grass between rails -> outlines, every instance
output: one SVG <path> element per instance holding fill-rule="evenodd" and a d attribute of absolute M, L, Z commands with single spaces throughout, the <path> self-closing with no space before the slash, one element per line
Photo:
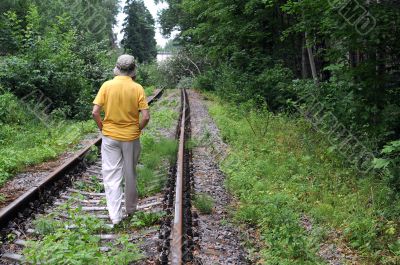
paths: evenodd
<path fill-rule="evenodd" d="M 300 119 L 290 118 L 284 115 L 272 115 L 268 113 L 248 113 L 244 117 L 238 108 L 216 100 L 211 103 L 210 112 L 219 127 L 223 138 L 230 146 L 230 153 L 220 166 L 228 176 L 227 185 L 230 191 L 238 197 L 239 205 L 235 215 L 235 221 L 256 226 L 260 231 L 263 247 L 261 255 L 265 264 L 325 264 L 317 254 L 320 242 L 329 242 L 335 240 L 339 248 L 344 244 L 356 250 L 361 264 L 400 264 L 399 217 L 400 207 L 399 202 L 388 197 L 389 191 L 386 183 L 370 175 L 361 175 L 346 164 L 346 160 L 338 156 L 326 142 L 323 136 L 311 130 L 308 123 Z M 307 232 L 299 220 L 309 218 L 313 224 L 312 232 Z M 329 231 L 339 231 L 338 238 L 333 238 Z"/>
<path fill-rule="evenodd" d="M 54 218 L 57 214 L 44 216 L 35 221 L 35 230 L 39 233 L 29 241 L 28 247 L 23 250 L 27 261 L 36 264 L 129 264 L 143 257 L 137 245 L 130 243 L 128 233 L 135 230 L 139 230 L 159 224 L 165 213 L 153 213 L 137 212 L 132 218 L 124 220 L 119 227 L 115 228 L 111 231 L 106 227 L 104 221 L 82 212 L 80 207 L 75 204 L 73 199 L 59 209 L 63 212 L 68 212 L 68 221 L 58 220 Z M 138 169 L 138 190 L 141 197 L 150 196 L 161 191 L 167 178 L 168 162 L 176 160 L 177 142 L 161 136 L 160 130 L 174 130 L 178 116 L 174 108 L 179 105 L 177 100 L 173 98 L 163 99 L 152 108 L 152 119 L 148 129 L 144 131 L 141 138 L 142 150 L 140 161 L 141 165 Z M 87 191 L 97 192 L 102 191 L 99 185 L 99 178 L 95 176 L 90 176 L 91 182 L 76 182 L 74 187 Z M 102 233 L 118 233 L 121 238 L 116 242 L 105 244 L 97 235 Z M 86 199 L 82 194 L 75 194 L 76 199 Z M 109 248 L 106 253 L 100 249 L 105 246 Z M 105 205 L 105 199 L 100 204 Z"/>
<path fill-rule="evenodd" d="M 35 230 L 37 234 L 33 240 L 28 241 L 27 247 L 24 250 L 24 256 L 27 262 L 34 264 L 119 264 L 129 264 L 142 258 L 142 256 L 137 246 L 129 241 L 129 235 L 125 234 L 120 234 L 119 238 L 113 242 L 101 242 L 99 235 L 103 233 L 112 232 L 105 224 L 102 220 L 88 214 L 83 213 L 80 208 L 71 208 L 67 204 L 59 210 L 67 210 L 69 218 L 67 221 L 54 219 L 56 214 L 46 216 L 35 221 Z M 107 251 L 102 250 L 101 247 L 106 247 Z"/>
<path fill-rule="evenodd" d="M 139 163 L 141 164 L 138 168 L 138 190 L 140 198 L 153 195 L 159 193 L 165 185 L 167 178 L 169 163 L 176 161 L 177 144 L 176 140 L 167 138 L 168 137 L 161 132 L 166 131 L 174 131 L 179 117 L 179 112 L 177 108 L 179 105 L 179 97 L 177 98 L 173 97 L 174 92 L 166 91 L 163 97 L 151 109 L 151 120 L 149 125 L 142 134 L 141 139 L 142 150 Z"/>

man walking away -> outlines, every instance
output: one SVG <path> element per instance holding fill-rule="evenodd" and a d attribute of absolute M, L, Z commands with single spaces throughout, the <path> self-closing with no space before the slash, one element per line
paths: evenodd
<path fill-rule="evenodd" d="M 102 133 L 102 172 L 107 202 L 107 206 L 111 220 L 114 225 L 120 223 L 123 218 L 122 209 L 122 200 L 123 196 L 122 181 L 125 180 L 125 204 L 127 216 L 136 212 L 138 197 L 136 182 L 137 177 L 136 170 L 141 148 L 140 143 L 140 136 L 141 132 L 146 126 L 150 119 L 149 109 L 146 97 L 142 86 L 134 81 L 136 67 L 134 57 L 130 55 L 123 55 L 119 57 L 114 70 L 115 78 L 104 83 L 100 89 L 93 103 L 94 105 L 92 115 Z M 103 122 L 100 115 L 103 108 L 105 114 Z M 141 112 L 141 122 L 139 118 Z"/>

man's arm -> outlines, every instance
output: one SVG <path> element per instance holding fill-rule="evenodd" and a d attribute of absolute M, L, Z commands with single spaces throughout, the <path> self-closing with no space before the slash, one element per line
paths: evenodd
<path fill-rule="evenodd" d="M 139 127 L 140 130 L 142 130 L 146 127 L 150 120 L 150 113 L 149 109 L 143 109 L 145 110 L 141 110 L 141 119 Z"/>
<path fill-rule="evenodd" d="M 94 105 L 92 113 L 93 118 L 95 121 L 97 125 L 101 132 L 103 126 L 101 118 L 101 109 L 102 107 L 98 105 Z"/>

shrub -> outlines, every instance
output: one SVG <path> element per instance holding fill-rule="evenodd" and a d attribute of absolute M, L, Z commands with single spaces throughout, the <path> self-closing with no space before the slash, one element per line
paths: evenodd
<path fill-rule="evenodd" d="M 0 123 L 11 124 L 21 124 L 26 120 L 27 116 L 27 115 L 24 110 L 21 106 L 18 100 L 12 93 L 7 92 L 3 94 L 0 94 Z M 1 91 L 1 86 L 0 89 Z"/>
<path fill-rule="evenodd" d="M 377 169 L 384 170 L 384 173 L 389 183 L 390 187 L 392 187 L 397 195 L 400 190 L 400 140 L 390 142 L 385 145 L 381 152 L 383 158 L 379 158 L 374 160 L 374 167 Z"/>
<path fill-rule="evenodd" d="M 0 64 L 0 84 L 20 98 L 27 98 L 35 102 L 44 101 L 48 112 L 58 109 L 69 109 L 66 113 L 68 118 L 88 119 L 90 114 L 91 102 L 104 81 L 112 77 L 112 64 L 117 54 L 108 54 L 109 45 L 107 41 L 93 43 L 91 39 L 84 35 L 79 35 L 73 26 L 70 18 L 66 15 L 57 17 L 55 22 L 44 30 L 40 27 L 43 19 L 39 14 L 36 6 L 31 6 L 25 18 L 29 30 L 16 30 L 15 23 L 20 29 L 23 23 L 11 13 L 7 15 L 14 20 L 14 26 L 8 24 L 8 30 L 18 35 L 20 49 L 16 55 L 2 57 Z"/>

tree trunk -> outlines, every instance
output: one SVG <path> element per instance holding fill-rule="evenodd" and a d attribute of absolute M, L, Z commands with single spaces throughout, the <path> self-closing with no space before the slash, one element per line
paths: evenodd
<path fill-rule="evenodd" d="M 314 56 L 310 42 L 308 38 L 307 32 L 305 32 L 305 36 L 307 49 L 308 53 L 309 61 L 311 69 L 313 79 L 314 79 L 315 84 L 318 84 L 319 82 L 317 73 L 316 69 Z"/>
<path fill-rule="evenodd" d="M 307 79 L 309 76 L 308 66 L 307 59 L 307 51 L 306 42 L 305 38 L 303 38 L 302 45 L 302 77 L 303 79 Z"/>

